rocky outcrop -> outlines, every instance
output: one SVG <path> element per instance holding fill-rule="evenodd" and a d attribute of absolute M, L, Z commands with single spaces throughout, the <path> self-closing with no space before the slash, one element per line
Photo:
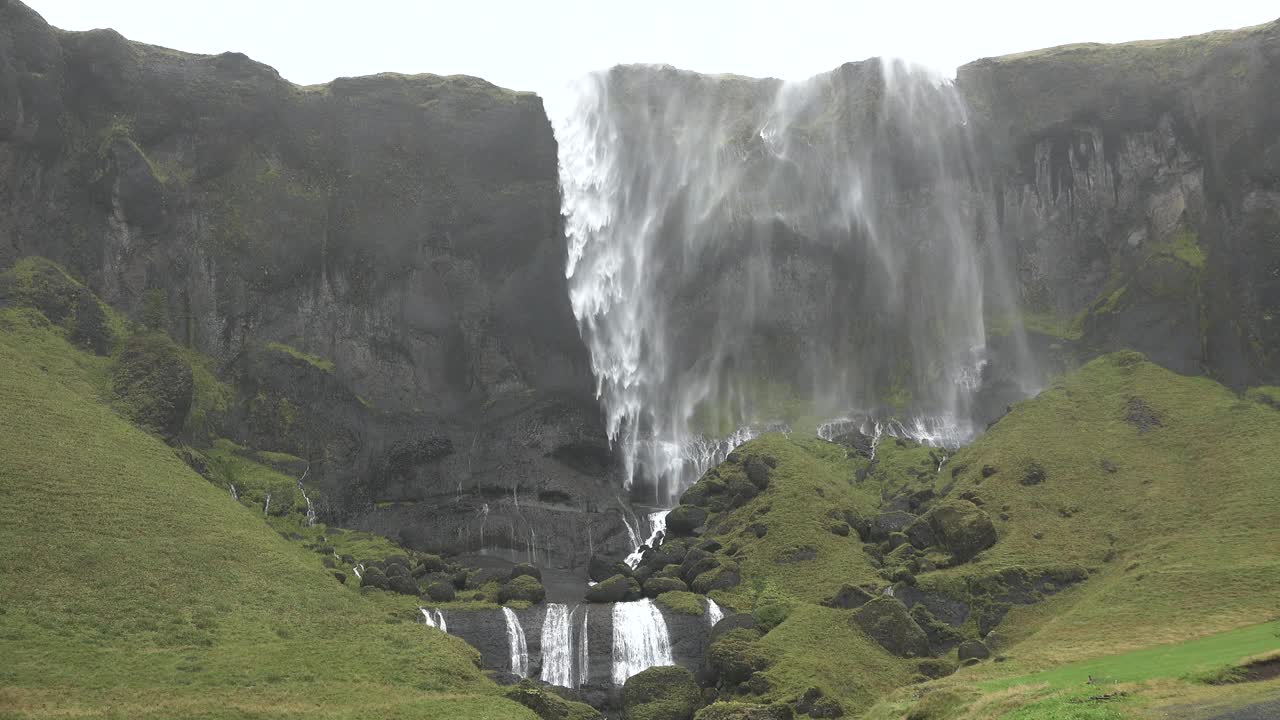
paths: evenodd
<path fill-rule="evenodd" d="M 1140 350 L 1162 365 L 1183 373 L 1207 372 L 1231 385 L 1259 384 L 1279 377 L 1280 328 L 1269 319 L 1280 302 L 1280 251 L 1271 240 L 1280 228 L 1280 139 L 1280 90 L 1272 80 L 1280 66 L 1279 21 L 1252 28 L 1174 40 L 1115 45 L 1077 45 L 974 62 L 959 69 L 958 83 L 988 141 L 1001 231 L 1015 248 L 1020 293 L 1028 310 L 1066 320 L 1062 325 L 1088 355 L 1124 347 Z"/>
<path fill-rule="evenodd" d="M 221 375 L 235 383 L 237 399 L 213 431 L 245 445 L 309 459 L 324 518 L 383 533 L 417 547 L 441 550 L 512 548 L 523 558 L 573 567 L 594 552 L 628 550 L 586 357 L 568 306 L 555 139 L 539 98 L 466 77 L 380 75 L 300 88 L 243 55 L 198 56 L 131 42 L 109 29 L 74 34 L 53 29 L 20 1 L 0 1 L 0 270 L 29 255 L 51 258 L 115 309 L 216 360 Z"/>

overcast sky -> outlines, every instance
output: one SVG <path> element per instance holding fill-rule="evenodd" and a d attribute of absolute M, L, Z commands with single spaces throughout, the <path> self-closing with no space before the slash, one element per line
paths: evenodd
<path fill-rule="evenodd" d="M 418 0 L 221 0 L 201 2 L 166 0 L 25 0 L 55 26 L 76 30 L 111 27 L 132 39 L 202 54 L 236 50 L 275 67 L 286 79 L 305 84 L 385 71 L 476 75 L 503 86 L 557 96 L 579 75 L 619 63 L 661 62 L 692 70 L 801 79 L 851 61 L 882 54 L 910 59 L 952 76 L 956 67 L 976 58 L 1075 42 L 1105 42 L 1172 37 L 1257 24 L 1280 18 L 1280 3 L 1270 0 L 1079 0 L 1052 3 L 1041 0 L 898 1 L 828 0 L 649 0 L 621 2 L 598 0 Z"/>

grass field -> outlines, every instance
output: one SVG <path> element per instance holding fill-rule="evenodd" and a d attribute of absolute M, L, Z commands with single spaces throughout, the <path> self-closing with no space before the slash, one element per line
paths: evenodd
<path fill-rule="evenodd" d="M 101 380 L 109 362 L 68 345 L 61 330 L 30 310 L 0 309 L 0 578 L 0 717 L 227 718 L 533 718 L 531 712 L 505 699 L 475 666 L 475 652 L 461 641 L 415 623 L 415 599 L 340 586 L 317 555 L 285 540 L 262 520 L 261 511 L 232 502 L 228 493 L 196 475 L 162 442 L 136 428 L 107 407 Z"/>

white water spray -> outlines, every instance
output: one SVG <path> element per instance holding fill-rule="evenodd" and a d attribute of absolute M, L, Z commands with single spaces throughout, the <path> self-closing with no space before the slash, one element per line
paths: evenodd
<path fill-rule="evenodd" d="M 303 475 L 297 481 L 297 485 L 306 503 L 307 508 L 306 515 L 306 527 L 312 527 L 316 524 L 317 518 L 313 503 L 306 491 L 303 482 L 309 473 L 309 461 Z"/>
<path fill-rule="evenodd" d="M 573 630 L 570 609 L 565 604 L 552 603 L 547 605 L 541 636 L 542 662 L 541 679 L 548 684 L 564 687 L 574 687 L 573 666 L 574 655 Z"/>
<path fill-rule="evenodd" d="M 714 627 L 724 616 L 723 611 L 714 600 L 707 598 L 707 606 L 706 613 L 709 626 Z"/>
<path fill-rule="evenodd" d="M 615 603 L 613 610 L 613 621 L 612 678 L 615 685 L 622 686 L 628 678 L 650 667 L 675 664 L 672 658 L 670 640 L 666 624 L 662 614 L 652 600 L 645 599 L 640 601 Z"/>
<path fill-rule="evenodd" d="M 585 603 L 582 607 L 582 615 L 578 643 L 578 663 L 577 686 L 583 685 L 590 681 L 589 662 L 589 633 L 588 635 L 590 605 Z"/>
<path fill-rule="evenodd" d="M 525 634 L 518 617 L 512 609 L 504 607 L 502 608 L 505 621 L 509 648 L 510 666 L 512 672 L 522 678 L 528 677 L 529 669 L 529 659 Z"/>
<path fill-rule="evenodd" d="M 985 316 L 1017 318 L 995 206 L 983 195 L 967 110 L 954 86 L 898 61 L 855 62 L 800 83 L 687 73 L 667 67 L 625 66 L 591 76 L 579 87 L 578 105 L 557 125 L 570 301 L 589 352 L 609 438 L 621 452 L 626 482 L 653 486 L 658 506 L 671 506 L 676 495 L 698 477 L 695 445 L 728 429 L 803 414 L 832 416 L 848 408 L 874 408 L 876 417 L 899 416 L 906 431 L 944 447 L 973 434 L 967 423 L 987 358 Z M 920 418 L 953 418 L 957 428 L 911 427 Z M 1018 362 L 1027 363 L 1022 331 L 1014 322 Z"/>
<path fill-rule="evenodd" d="M 447 623 L 443 611 L 437 610 L 432 610 L 420 607 L 419 609 L 424 619 L 424 623 L 429 627 L 436 628 L 446 633 L 448 632 Z"/>

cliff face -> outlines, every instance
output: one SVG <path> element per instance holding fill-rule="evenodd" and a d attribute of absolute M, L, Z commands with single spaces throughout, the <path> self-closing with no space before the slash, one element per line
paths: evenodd
<path fill-rule="evenodd" d="M 240 397 L 210 434 L 309 459 L 326 492 L 329 514 L 428 547 L 512 546 L 569 559 L 570 548 L 597 546 L 623 534 L 618 514 L 603 515 L 615 484 L 596 411 L 589 366 L 568 307 L 554 137 L 539 98 L 466 77 L 382 75 L 299 88 L 242 55 L 197 56 L 131 42 L 110 31 L 71 33 L 55 30 L 20 2 L 0 1 L 0 268 L 28 255 L 42 255 L 63 264 L 111 305 L 216 359 Z"/>
<path fill-rule="evenodd" d="M 1018 280 L 1032 323 L 1078 339 L 1085 354 L 1125 347 L 1139 349 L 1163 365 L 1184 373 L 1207 372 L 1234 386 L 1274 382 L 1280 375 L 1280 323 L 1274 315 L 1280 306 L 1280 112 L 1280 21 L 1253 28 L 1174 40 L 1113 45 L 1079 45 L 975 62 L 960 69 L 958 83 L 984 129 L 995 168 L 993 191 L 1005 237 L 1016 247 Z"/>

